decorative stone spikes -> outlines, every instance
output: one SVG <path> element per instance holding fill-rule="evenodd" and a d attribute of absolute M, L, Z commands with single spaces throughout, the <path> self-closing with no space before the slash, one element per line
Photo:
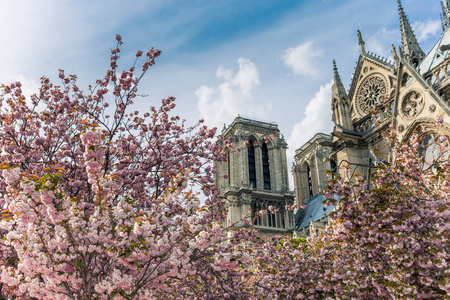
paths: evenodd
<path fill-rule="evenodd" d="M 366 52 L 365 56 L 370 58 L 387 66 L 393 68 L 394 66 L 391 61 L 388 61 L 388 59 L 379 55 L 376 54 L 372 52 Z"/>
<path fill-rule="evenodd" d="M 450 26 L 450 4 L 448 0 L 441 0 L 442 13 L 441 17 L 442 29 L 444 33 Z"/>
<path fill-rule="evenodd" d="M 407 17 L 404 11 L 400 0 L 398 0 L 400 27 L 401 32 L 402 40 L 403 51 L 406 57 L 413 65 L 417 66 L 425 55 L 420 46 L 417 40 Z"/>
<path fill-rule="evenodd" d="M 334 80 L 334 82 L 332 88 L 332 92 L 333 98 L 336 97 L 340 99 L 344 98 L 348 98 L 347 95 L 347 93 L 344 87 L 342 82 L 336 65 L 336 61 L 334 60 L 333 60 Z"/>
<path fill-rule="evenodd" d="M 357 31 L 358 37 L 358 41 L 359 41 L 358 43 L 360 47 L 360 51 L 363 55 L 365 52 L 365 43 L 364 41 L 360 30 Z"/>

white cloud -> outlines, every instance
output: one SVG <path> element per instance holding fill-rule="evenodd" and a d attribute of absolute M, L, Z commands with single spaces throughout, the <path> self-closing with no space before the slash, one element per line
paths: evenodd
<path fill-rule="evenodd" d="M 383 28 L 367 39 L 366 46 L 366 50 L 386 58 L 391 58 L 391 48 L 392 44 L 397 45 L 401 40 L 399 31 L 397 29 L 393 30 L 388 30 L 385 28 Z"/>
<path fill-rule="evenodd" d="M 324 51 L 318 48 L 314 47 L 313 41 L 309 41 L 294 47 L 288 48 L 284 53 L 283 58 L 285 65 L 291 68 L 296 75 L 310 75 L 318 78 L 318 73 L 316 65 L 318 58 L 323 57 Z"/>
<path fill-rule="evenodd" d="M 239 69 L 236 73 L 232 70 L 219 67 L 216 73 L 217 78 L 224 81 L 216 87 L 202 86 L 196 90 L 196 95 L 198 99 L 197 105 L 201 115 L 209 126 L 218 126 L 223 123 L 229 124 L 239 113 L 251 117 L 264 118 L 267 112 L 271 108 L 270 104 L 266 104 L 256 103 L 252 96 L 252 91 L 260 84 L 259 79 L 259 75 L 257 67 L 250 60 L 243 58 L 239 58 L 238 62 Z"/>
<path fill-rule="evenodd" d="M 417 39 L 419 43 L 422 42 L 426 41 L 431 37 L 436 36 L 439 31 L 441 28 L 441 21 L 439 20 L 429 20 L 424 22 L 418 21 L 414 22 L 412 25 L 414 31 Z"/>
<path fill-rule="evenodd" d="M 331 91 L 333 80 L 325 85 L 321 86 L 318 92 L 316 93 L 314 98 L 310 100 L 305 109 L 303 118 L 300 122 L 295 124 L 288 140 L 289 149 L 287 155 L 288 157 L 293 159 L 296 150 L 304 144 L 317 133 L 321 132 L 329 134 L 332 131 L 333 127 L 331 107 Z"/>
<path fill-rule="evenodd" d="M 30 97 L 31 95 L 36 93 L 38 94 L 40 87 L 40 83 L 33 79 L 28 78 L 22 75 L 9 75 L 4 78 L 8 81 L 3 83 L 5 84 L 9 84 L 15 82 L 21 82 L 22 86 L 21 87 L 22 93 L 31 104 Z"/>

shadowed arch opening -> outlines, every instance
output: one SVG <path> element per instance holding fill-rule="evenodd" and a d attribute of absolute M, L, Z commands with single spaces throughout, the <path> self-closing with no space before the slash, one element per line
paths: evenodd
<path fill-rule="evenodd" d="M 271 190 L 270 170 L 269 161 L 269 152 L 266 143 L 263 143 L 262 148 L 262 155 L 263 175 L 263 179 L 264 189 L 267 190 Z"/>
<path fill-rule="evenodd" d="M 314 195 L 313 190 L 312 176 L 311 169 L 308 163 L 306 163 L 307 180 L 308 184 L 309 197 L 312 197 Z"/>
<path fill-rule="evenodd" d="M 254 142 L 251 140 L 249 140 L 249 146 L 247 147 L 248 153 L 248 160 L 249 180 L 249 184 L 254 188 L 258 187 L 257 186 L 256 173 L 256 166 L 255 153 Z"/>

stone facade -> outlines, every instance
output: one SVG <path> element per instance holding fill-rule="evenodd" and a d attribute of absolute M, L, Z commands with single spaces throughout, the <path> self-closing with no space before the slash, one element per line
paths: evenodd
<path fill-rule="evenodd" d="M 283 233 L 291 231 L 294 226 L 293 212 L 285 210 L 285 205 L 292 205 L 294 201 L 294 195 L 289 189 L 288 173 L 286 157 L 286 151 L 287 145 L 276 124 L 253 120 L 241 117 L 237 117 L 229 127 L 223 130 L 221 135 L 226 139 L 230 139 L 235 146 L 235 150 L 229 154 L 227 162 L 216 163 L 217 172 L 216 177 L 216 183 L 221 190 L 221 194 L 226 200 L 228 213 L 226 226 L 241 226 L 241 218 L 248 218 L 253 226 L 259 229 L 261 234 Z M 257 216 L 257 211 L 267 210 L 270 205 L 279 209 L 279 213 Z M 241 152 L 236 151 L 236 147 L 242 147 L 246 142 L 249 146 L 243 148 Z M 272 137 L 267 144 L 264 137 Z"/>
<path fill-rule="evenodd" d="M 401 46 L 391 48 L 395 62 L 390 62 L 379 56 L 366 51 L 362 33 L 357 31 L 360 54 L 348 92 L 344 87 L 334 60 L 334 81 L 330 103 L 335 126 L 331 134 L 318 133 L 295 152 L 293 172 L 296 203 L 301 207 L 296 213 L 293 221 L 291 213 L 282 210 L 285 204 L 293 203 L 293 194 L 289 191 L 286 161 L 286 143 L 279 133 L 277 125 L 238 117 L 222 134 L 233 141 L 234 145 L 242 145 L 245 140 L 251 141 L 251 146 L 240 152 L 231 153 L 228 162 L 217 165 L 218 171 L 216 181 L 228 203 L 228 225 L 233 226 L 244 216 L 250 216 L 254 225 L 267 233 L 294 231 L 294 236 L 306 236 L 312 233 L 321 233 L 326 226 L 330 209 L 323 207 L 321 193 L 326 186 L 327 178 L 324 171 L 339 172 L 342 177 L 349 180 L 354 173 L 368 174 L 369 167 L 377 160 L 392 162 L 390 147 L 381 133 L 390 126 L 397 130 L 399 141 L 407 141 L 415 130 L 421 127 L 425 129 L 422 135 L 421 150 L 424 166 L 432 164 L 434 159 L 449 159 L 450 143 L 437 140 L 437 135 L 450 135 L 450 1 L 442 1 L 442 35 L 427 55 L 422 51 L 400 1 L 398 0 L 401 36 Z M 267 209 L 270 204 L 282 209 L 280 216 L 255 218 L 254 211 Z M 263 137 L 274 133 L 275 138 L 265 146 Z M 439 129 L 435 126 L 436 118 L 443 118 L 443 125 Z M 270 188 L 266 188 L 265 184 L 270 174 Z M 230 174 L 229 179 L 224 179 L 222 174 Z M 266 153 L 265 163 L 262 152 Z"/>
<path fill-rule="evenodd" d="M 334 83 L 332 89 L 331 107 L 335 125 L 330 139 L 316 139 L 317 135 L 309 142 L 296 151 L 293 174 L 303 178 L 295 181 L 297 202 L 307 206 L 296 213 L 296 236 L 306 236 L 325 227 L 328 221 L 317 207 L 318 204 L 314 197 L 307 199 L 303 197 L 302 191 L 307 190 L 311 184 L 306 179 L 306 175 L 298 171 L 304 164 L 305 158 L 310 155 L 309 161 L 319 161 L 324 155 L 311 156 L 315 153 L 322 153 L 325 146 L 328 154 L 323 163 L 330 161 L 336 162 L 338 172 L 348 181 L 353 173 L 363 173 L 367 176 L 369 166 L 374 164 L 373 159 L 380 159 L 389 163 L 392 159 L 390 149 L 381 133 L 389 126 L 394 126 L 401 141 L 407 141 L 413 132 L 421 126 L 425 128 L 421 143 L 424 165 L 431 164 L 438 154 L 442 159 L 449 159 L 449 142 L 441 142 L 435 139 L 436 135 L 450 135 L 450 68 L 450 7 L 447 1 L 442 2 L 443 12 L 443 33 L 433 49 L 427 55 L 422 51 L 400 1 L 398 1 L 402 41 L 398 50 L 393 46 L 391 51 L 396 62 L 392 63 L 372 53 L 366 52 L 362 34 L 358 30 L 358 40 L 360 48 L 360 54 L 348 94 L 342 83 L 334 61 Z M 312 189 L 319 194 L 321 190 L 314 186 L 323 186 L 321 176 L 313 177 Z M 439 115 L 444 119 L 444 126 L 438 130 L 435 125 L 435 120 Z M 304 215 L 310 204 L 316 207 L 316 214 Z M 312 147 L 307 145 L 315 139 L 317 140 Z M 309 222 L 303 219 L 309 217 Z"/>
<path fill-rule="evenodd" d="M 294 159 L 296 163 L 292 168 L 292 172 L 294 177 L 296 204 L 301 205 L 306 205 L 309 198 L 319 193 L 325 188 L 328 180 L 326 173 L 327 170 L 332 170 L 336 168 L 336 164 L 334 160 L 327 159 L 332 152 L 332 137 L 333 136 L 321 133 L 317 134 L 300 148 L 296 150 Z"/>

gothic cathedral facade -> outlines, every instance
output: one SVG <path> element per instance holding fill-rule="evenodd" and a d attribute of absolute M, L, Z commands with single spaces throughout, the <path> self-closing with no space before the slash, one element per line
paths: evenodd
<path fill-rule="evenodd" d="M 221 134 L 233 141 L 234 145 L 240 145 L 246 140 L 248 146 L 238 153 L 232 153 L 227 163 L 217 165 L 218 171 L 216 182 L 228 204 L 228 225 L 233 226 L 243 215 L 250 214 L 253 224 L 265 232 L 294 232 L 296 236 L 307 236 L 313 232 L 321 233 L 327 225 L 327 215 L 333 208 L 323 206 L 321 193 L 326 186 L 328 178 L 324 171 L 340 172 L 344 177 L 349 173 L 367 173 L 367 167 L 373 163 L 374 153 L 379 153 L 377 158 L 388 162 L 392 159 L 389 146 L 381 133 L 390 125 L 396 130 L 400 141 L 407 141 L 418 127 L 424 128 L 421 145 L 424 164 L 431 164 L 437 155 L 442 159 L 449 159 L 449 142 L 436 139 L 437 129 L 435 119 L 440 116 L 444 122 L 438 134 L 450 136 L 450 0 L 442 0 L 442 35 L 427 55 L 422 51 L 400 1 L 398 1 L 402 42 L 398 49 L 392 45 L 393 63 L 377 55 L 366 51 L 362 33 L 358 31 L 360 54 L 352 81 L 348 92 L 343 85 L 334 60 L 334 80 L 330 102 L 335 126 L 331 134 L 318 133 L 296 151 L 292 171 L 294 178 L 294 195 L 289 191 L 286 158 L 286 143 L 280 135 L 276 124 L 257 121 L 239 117 Z M 272 217 L 270 213 L 262 219 L 254 216 L 255 211 L 266 209 L 270 205 L 276 205 L 280 210 L 280 216 Z M 282 208 L 295 200 L 301 208 L 293 215 Z M 263 137 L 271 134 L 275 136 L 267 145 Z M 229 179 L 223 179 L 223 174 L 229 174 Z M 376 123 L 373 115 L 376 111 Z"/>
<path fill-rule="evenodd" d="M 227 203 L 227 227 L 239 226 L 242 219 L 248 219 L 254 227 L 259 229 L 260 235 L 266 235 L 289 232 L 294 226 L 294 216 L 292 212 L 284 208 L 294 203 L 294 196 L 289 188 L 288 173 L 286 155 L 287 144 L 280 134 L 278 127 L 275 123 L 262 122 L 241 117 L 237 117 L 228 128 L 224 128 L 221 134 L 224 138 L 230 140 L 237 147 L 245 145 L 241 151 L 234 151 L 228 154 L 227 162 L 217 163 L 216 183 Z M 270 206 L 279 211 L 275 214 L 269 213 L 262 215 L 257 214 L 261 211 L 268 211 Z M 264 137 L 274 137 L 266 144 Z"/>

